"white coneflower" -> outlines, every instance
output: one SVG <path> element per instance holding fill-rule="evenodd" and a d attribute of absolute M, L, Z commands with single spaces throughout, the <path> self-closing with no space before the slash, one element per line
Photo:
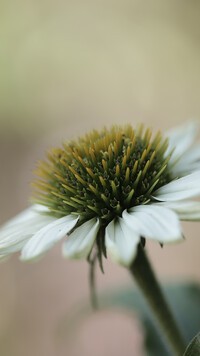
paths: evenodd
<path fill-rule="evenodd" d="M 63 249 L 63 255 L 73 259 L 87 258 L 91 265 L 91 287 L 93 287 L 93 271 L 94 263 L 97 257 L 102 269 L 102 255 L 106 257 L 108 252 L 114 261 L 128 268 L 140 287 L 160 325 L 175 355 L 182 355 L 185 348 L 184 342 L 145 254 L 144 247 L 145 239 L 150 238 L 156 240 L 161 244 L 182 240 L 183 237 L 180 220 L 200 220 L 200 202 L 185 199 L 200 196 L 200 146 L 192 147 L 197 131 L 197 125 L 194 121 L 168 133 L 168 138 L 163 137 L 159 131 L 152 139 L 152 132 L 149 128 L 144 131 L 143 125 L 138 125 L 135 130 L 130 126 L 114 126 L 109 130 L 105 129 L 100 132 L 95 130 L 87 135 L 69 143 L 64 143 L 63 148 L 53 149 L 47 156 L 48 160 L 41 162 L 36 173 L 38 178 L 34 184 L 35 189 L 34 199 L 36 204 L 23 212 L 6 224 L 0 230 L 0 259 L 21 250 L 21 260 L 29 261 L 38 259 L 59 241 L 64 238 Z"/>
<path fill-rule="evenodd" d="M 144 131 L 143 126 L 139 124 L 135 130 L 130 126 L 114 126 L 109 130 L 105 129 L 99 132 L 95 130 L 87 135 L 69 143 L 64 143 L 63 148 L 53 149 L 47 156 L 48 160 L 41 162 L 36 173 L 39 178 L 33 184 L 36 189 L 34 198 L 37 204 L 32 206 L 4 225 L 0 230 L 0 252 L 2 256 L 21 250 L 21 260 L 26 261 L 38 259 L 61 239 L 66 237 L 63 246 L 63 255 L 69 258 L 87 258 L 94 246 L 98 249 L 99 256 L 108 252 L 113 260 L 125 266 L 130 266 L 137 252 L 137 246 L 141 238 L 151 238 L 163 244 L 183 239 L 179 220 L 200 220 L 200 203 L 184 200 L 200 195 L 200 146 L 191 149 L 197 130 L 196 123 L 192 122 L 169 133 L 168 138 L 163 137 L 159 131 L 152 139 L 152 132 L 149 128 Z"/>

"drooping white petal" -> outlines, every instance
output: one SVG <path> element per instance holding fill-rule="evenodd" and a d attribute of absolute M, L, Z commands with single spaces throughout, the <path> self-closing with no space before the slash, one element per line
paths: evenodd
<path fill-rule="evenodd" d="M 173 201 L 182 200 L 200 195 L 200 171 L 196 171 L 198 172 L 193 173 L 181 178 L 171 182 L 163 186 L 154 192 L 153 198 L 160 201 Z"/>
<path fill-rule="evenodd" d="M 93 218 L 75 229 L 67 238 L 64 242 L 63 245 L 63 255 L 66 257 L 73 259 L 79 259 L 84 258 L 88 256 L 92 248 L 98 232 L 100 226 L 99 221 L 98 219 L 94 218 Z"/>
<path fill-rule="evenodd" d="M 47 209 L 37 205 L 34 205 L 22 212 L 2 226 L 0 229 L 0 250 L 1 254 L 7 254 L 15 252 L 21 249 L 28 239 L 35 233 L 43 227 L 51 222 L 55 220 L 55 218 L 44 214 L 47 210 Z"/>
<path fill-rule="evenodd" d="M 1 247 L 0 252 L 2 254 L 6 254 L 6 255 L 14 253 L 19 251 L 23 248 L 26 243 L 33 235 L 34 234 L 26 234 L 25 236 L 21 236 L 22 240 L 17 242 L 15 240 L 15 243 L 13 238 L 13 240 L 10 244 L 5 247 Z M 14 237 L 12 234 L 12 238 Z M 18 240 L 18 236 L 16 236 L 17 238 Z"/>
<path fill-rule="evenodd" d="M 190 164 L 191 162 L 200 161 L 200 146 L 199 144 L 195 146 L 189 150 L 184 154 L 184 158 L 185 164 Z"/>
<path fill-rule="evenodd" d="M 185 175 L 191 173 L 195 171 L 200 170 L 200 145 L 198 145 L 193 148 L 190 149 L 186 152 L 184 154 L 174 167 L 173 166 L 172 172 L 174 177 Z"/>
<path fill-rule="evenodd" d="M 107 250 L 111 256 L 112 260 L 124 266 L 129 267 L 132 262 L 137 252 L 137 246 L 140 240 L 139 233 L 135 230 L 133 226 L 128 226 L 122 218 L 118 218 L 117 220 L 112 220 L 106 228 L 105 237 L 105 242 Z"/>
<path fill-rule="evenodd" d="M 179 177 L 183 177 L 190 174 L 194 173 L 198 171 L 200 171 L 200 162 L 190 162 L 190 163 L 186 165 L 184 162 L 184 155 L 178 164 L 173 167 L 171 171 L 172 177 L 176 178 Z"/>
<path fill-rule="evenodd" d="M 31 206 L 18 214 L 13 218 L 9 220 L 0 227 L 0 234 L 5 229 L 12 226 L 16 226 L 16 224 L 27 221 L 28 220 L 38 216 L 39 214 L 37 213 L 45 213 L 49 211 L 49 209 L 41 205 L 39 205 L 35 204 Z"/>
<path fill-rule="evenodd" d="M 149 205 L 143 205 L 137 206 L 133 208 L 128 212 L 124 211 L 122 216 L 125 222 L 131 227 L 135 226 L 138 230 L 141 236 L 147 238 L 151 238 L 160 242 L 161 243 L 167 243 L 183 239 L 182 232 L 180 224 L 178 217 L 174 212 L 167 208 L 156 204 L 151 204 Z"/>
<path fill-rule="evenodd" d="M 197 121 L 193 120 L 190 121 L 178 127 L 168 131 L 165 135 L 169 140 L 169 144 L 168 148 L 165 153 L 166 158 L 169 155 L 173 148 L 175 148 L 172 156 L 169 163 L 173 164 L 177 159 L 181 157 L 183 153 L 187 151 L 194 141 L 196 136 L 197 135 L 199 126 Z"/>
<path fill-rule="evenodd" d="M 175 211 L 179 217 L 180 220 L 191 221 L 200 221 L 200 202 L 194 201 L 181 201 L 179 202 L 171 202 L 157 203 L 159 204 Z"/>
<path fill-rule="evenodd" d="M 22 250 L 21 256 L 21 260 L 26 261 L 32 261 L 40 258 L 41 257 L 58 242 L 63 238 L 64 238 L 66 234 L 70 232 L 77 223 L 78 219 L 72 215 L 69 215 L 62 218 L 57 219 L 41 229 L 31 237 L 25 245 Z"/>

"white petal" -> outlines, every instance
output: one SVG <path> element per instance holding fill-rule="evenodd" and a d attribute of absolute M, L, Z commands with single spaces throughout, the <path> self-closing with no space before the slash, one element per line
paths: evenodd
<path fill-rule="evenodd" d="M 1 254 L 6 254 L 15 252 L 21 249 L 26 242 L 33 234 L 39 230 L 44 226 L 55 220 L 55 218 L 47 215 L 43 215 L 43 212 L 47 212 L 45 208 L 44 209 L 39 206 L 33 205 L 9 221 L 0 228 L 0 248 Z"/>
<path fill-rule="evenodd" d="M 14 226 L 18 223 L 24 222 L 28 220 L 33 218 L 34 216 L 38 216 L 38 213 L 45 213 L 49 211 L 49 209 L 43 206 L 35 204 L 26 209 L 18 214 L 13 218 L 9 220 L 0 227 L 0 234 L 3 229 L 9 227 Z"/>
<path fill-rule="evenodd" d="M 113 260 L 118 263 L 124 266 L 130 266 L 137 252 L 137 246 L 140 239 L 139 235 L 136 230 L 126 224 L 122 217 L 117 219 L 110 222 L 106 229 L 105 240 L 106 247 Z"/>
<path fill-rule="evenodd" d="M 45 252 L 46 252 L 51 248 L 58 242 L 68 233 L 69 233 L 76 224 L 79 218 L 75 218 L 73 215 L 69 215 L 62 218 L 57 219 L 53 222 L 44 227 L 31 237 L 24 247 L 21 256 L 21 260 L 28 261 L 35 260 L 43 256 Z"/>
<path fill-rule="evenodd" d="M 158 204 L 163 204 L 161 205 L 167 207 L 170 209 L 171 209 L 176 212 L 179 217 L 180 220 L 191 221 L 200 221 L 200 202 L 194 201 L 182 201 L 178 202 L 168 202 L 160 203 Z"/>
<path fill-rule="evenodd" d="M 187 164 L 187 166 L 184 162 L 184 156 L 178 163 L 178 164 L 173 167 L 172 168 L 171 173 L 173 178 L 182 177 L 183 177 L 190 174 L 194 173 L 198 171 L 200 171 L 200 162 L 193 162 Z"/>
<path fill-rule="evenodd" d="M 163 186 L 162 187 L 155 191 L 153 196 L 156 200 L 163 201 L 173 201 L 182 200 L 200 195 L 200 171 L 191 174 L 171 182 Z"/>
<path fill-rule="evenodd" d="M 197 170 L 200 170 L 200 145 L 198 145 L 191 149 L 183 155 L 179 161 L 175 165 L 172 170 L 174 178 L 175 177 L 185 175 L 193 172 Z"/>
<path fill-rule="evenodd" d="M 175 162 L 178 158 L 182 156 L 183 153 L 187 151 L 194 141 L 196 136 L 197 136 L 199 126 L 197 121 L 193 120 L 190 121 L 184 124 L 166 132 L 165 136 L 169 138 L 169 145 L 165 154 L 166 158 L 174 147 L 175 147 L 175 149 L 172 156 L 170 160 L 171 163 Z"/>
<path fill-rule="evenodd" d="M 100 226 L 99 224 L 99 220 L 95 218 L 93 218 L 75 229 L 67 238 L 64 242 L 63 245 L 63 255 L 66 257 L 73 259 L 79 259 L 84 258 L 88 256 L 92 248 L 98 232 Z"/>
<path fill-rule="evenodd" d="M 186 152 L 184 155 L 185 164 L 190 164 L 191 162 L 200 161 L 200 145 L 197 145 L 195 146 Z"/>
<path fill-rule="evenodd" d="M 169 209 L 164 207 L 157 204 L 152 204 L 148 205 L 143 205 L 132 208 L 129 212 L 125 211 L 123 213 L 123 217 L 127 224 L 131 227 L 137 226 L 136 227 L 142 237 L 155 239 L 161 243 L 167 243 L 178 240 L 182 239 L 182 232 L 178 217 L 174 212 Z"/>

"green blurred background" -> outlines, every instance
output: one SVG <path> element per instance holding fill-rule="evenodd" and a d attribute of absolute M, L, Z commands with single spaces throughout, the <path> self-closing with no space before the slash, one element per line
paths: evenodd
<path fill-rule="evenodd" d="M 57 1 L 37 0 L 0 0 L 0 158 L 1 162 L 0 189 L 0 222 L 4 221 L 29 205 L 30 188 L 29 183 L 33 178 L 32 172 L 38 159 L 44 156 L 49 147 L 60 144 L 62 140 L 74 137 L 92 128 L 115 123 L 130 123 L 134 125 L 139 121 L 163 130 L 192 118 L 200 119 L 199 95 L 200 91 L 200 24 L 199 19 L 200 3 L 194 0 L 156 1 L 118 0 Z M 76 303 L 88 297 L 87 262 L 69 262 L 62 259 L 59 245 L 37 264 L 22 264 L 16 255 L 0 265 L 0 355 L 5 356 L 44 356 L 115 355 L 137 356 L 142 355 L 142 337 L 138 323 L 119 313 L 99 313 L 90 318 L 69 341 L 64 330 L 59 334 L 62 323 Z M 162 251 L 157 244 L 149 243 L 148 250 L 160 278 L 186 278 L 199 280 L 200 274 L 199 251 L 200 245 L 198 224 L 184 224 L 186 239 L 184 244 L 166 247 Z M 131 283 L 125 270 L 106 261 L 105 276 L 98 275 L 99 290 L 123 283 Z"/>

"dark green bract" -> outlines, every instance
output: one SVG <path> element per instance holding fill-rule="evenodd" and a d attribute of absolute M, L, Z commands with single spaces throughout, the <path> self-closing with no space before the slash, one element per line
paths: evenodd
<path fill-rule="evenodd" d="M 163 140 L 159 131 L 151 141 L 152 132 L 149 128 L 143 133 L 143 125 L 138 125 L 135 131 L 131 126 L 122 127 L 118 126 L 113 126 L 110 130 L 104 129 L 101 132 L 93 131 L 84 137 L 79 138 L 78 140 L 63 144 L 63 148 L 58 149 L 54 149 L 47 155 L 48 161 L 44 161 L 40 162 L 39 168 L 36 173 L 39 178 L 33 185 L 37 189 L 34 200 L 38 203 L 47 206 L 54 215 L 60 217 L 70 214 L 75 214 L 80 216 L 80 221 L 82 222 L 97 216 L 103 225 L 107 225 L 115 216 L 120 216 L 124 210 L 140 204 L 146 204 L 151 200 L 151 196 L 154 190 L 167 183 L 172 180 L 168 166 L 168 161 L 171 156 L 165 157 L 165 153 L 168 146 L 167 140 Z"/>

